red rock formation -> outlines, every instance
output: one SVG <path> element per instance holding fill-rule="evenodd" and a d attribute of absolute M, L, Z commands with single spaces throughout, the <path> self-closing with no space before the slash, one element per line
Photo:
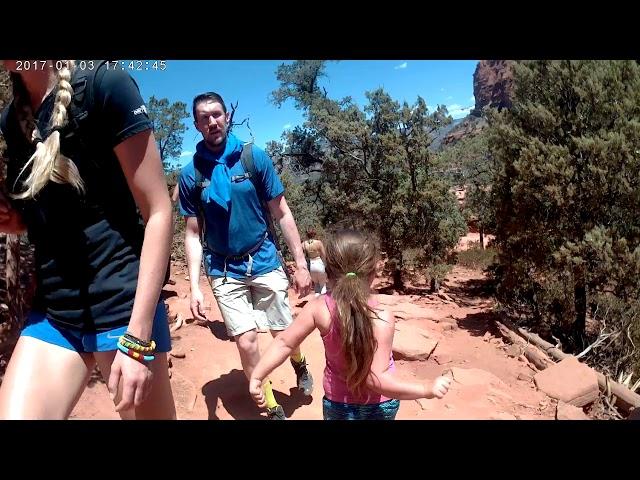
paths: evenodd
<path fill-rule="evenodd" d="M 472 110 L 471 115 L 480 116 L 483 108 L 487 106 L 498 108 L 510 108 L 512 104 L 513 74 L 511 66 L 513 62 L 508 60 L 481 60 L 478 64 L 474 73 L 474 84 L 475 108 Z"/>

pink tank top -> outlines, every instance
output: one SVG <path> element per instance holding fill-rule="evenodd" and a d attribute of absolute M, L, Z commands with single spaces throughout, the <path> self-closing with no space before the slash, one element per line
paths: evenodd
<path fill-rule="evenodd" d="M 322 336 L 325 348 L 326 366 L 324 372 L 323 384 L 325 395 L 328 399 L 336 402 L 356 404 L 372 404 L 384 402 L 391 399 L 372 390 L 363 387 L 358 394 L 349 390 L 347 386 L 344 373 L 346 369 L 344 356 L 342 350 L 340 332 L 340 325 L 337 312 L 337 305 L 329 293 L 325 297 L 325 302 L 330 313 L 331 317 L 331 322 L 328 332 Z M 395 367 L 392 355 L 390 355 L 389 370 L 394 371 Z"/>

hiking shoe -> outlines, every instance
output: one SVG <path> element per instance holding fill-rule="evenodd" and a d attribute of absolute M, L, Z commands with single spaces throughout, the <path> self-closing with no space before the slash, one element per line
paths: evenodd
<path fill-rule="evenodd" d="M 276 405 L 275 407 L 271 408 L 267 408 L 267 416 L 269 420 L 285 420 L 287 419 L 283 409 L 281 405 Z"/>
<path fill-rule="evenodd" d="M 303 359 L 301 363 L 296 362 L 292 359 L 290 359 L 292 365 L 296 374 L 297 378 L 297 387 L 302 390 L 305 396 L 310 396 L 313 391 L 313 379 L 311 374 L 308 370 L 306 360 L 307 359 Z"/>

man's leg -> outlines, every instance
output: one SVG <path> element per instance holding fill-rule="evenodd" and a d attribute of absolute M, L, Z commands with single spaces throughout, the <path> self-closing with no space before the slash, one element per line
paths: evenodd
<path fill-rule="evenodd" d="M 253 329 L 235 336 L 235 341 L 239 352 L 242 365 L 245 375 L 249 380 L 253 371 L 260 359 L 260 355 L 258 341 L 258 336 L 256 330 Z"/>
<path fill-rule="evenodd" d="M 275 338 L 279 332 L 287 328 L 293 322 L 288 297 L 288 280 L 283 270 L 280 268 L 264 275 L 254 277 L 251 283 L 252 294 L 255 308 L 266 312 L 272 336 Z M 311 396 L 313 389 L 313 378 L 308 370 L 305 358 L 301 351 L 300 346 L 291 352 L 291 362 L 296 374 L 298 388 L 302 390 L 306 396 Z"/>
<path fill-rule="evenodd" d="M 257 316 L 254 311 L 252 295 L 247 280 L 228 277 L 225 283 L 222 277 L 212 278 L 212 289 L 220 310 L 229 335 L 234 337 L 245 376 L 249 379 L 260 358 L 260 354 L 256 329 L 256 322 Z M 284 413 L 281 406 L 277 403 L 273 394 L 270 381 L 266 378 L 263 384 L 265 394 L 268 418 L 284 419 Z"/>
<path fill-rule="evenodd" d="M 308 365 L 300 347 L 298 347 L 291 352 L 290 361 L 296 374 L 297 383 L 297 387 L 303 392 L 305 396 L 310 396 L 313 391 L 313 377 L 308 369 Z M 271 333 L 274 339 L 283 330 L 271 330 Z"/>

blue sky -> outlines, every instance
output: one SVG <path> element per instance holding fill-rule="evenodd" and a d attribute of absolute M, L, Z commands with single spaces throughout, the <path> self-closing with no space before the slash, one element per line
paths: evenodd
<path fill-rule="evenodd" d="M 279 64 L 292 62 L 285 60 L 166 60 L 166 70 L 131 71 L 140 88 L 143 97 L 146 101 L 152 94 L 158 98 L 168 98 L 170 102 L 180 101 L 185 102 L 190 113 L 193 96 L 206 91 L 214 91 L 222 95 L 227 105 L 238 102 L 235 120 L 239 121 L 247 117 L 257 145 L 263 148 L 269 140 L 279 140 L 283 131 L 303 122 L 302 114 L 294 108 L 293 102 L 289 101 L 279 109 L 268 101 L 269 93 L 278 88 L 275 72 Z M 432 111 L 438 104 L 446 105 L 453 118 L 463 118 L 474 105 L 473 92 L 473 74 L 477 61 L 392 60 L 345 60 L 327 62 L 326 75 L 319 83 L 325 87 L 330 98 L 336 99 L 351 96 L 361 107 L 366 103 L 365 92 L 382 86 L 395 100 L 413 103 L 419 95 L 423 97 Z M 180 166 L 190 160 L 196 144 L 201 138 L 190 118 L 185 121 L 188 129 L 184 136 Z M 243 140 L 250 140 L 250 132 L 242 125 L 234 130 L 235 134 Z"/>

